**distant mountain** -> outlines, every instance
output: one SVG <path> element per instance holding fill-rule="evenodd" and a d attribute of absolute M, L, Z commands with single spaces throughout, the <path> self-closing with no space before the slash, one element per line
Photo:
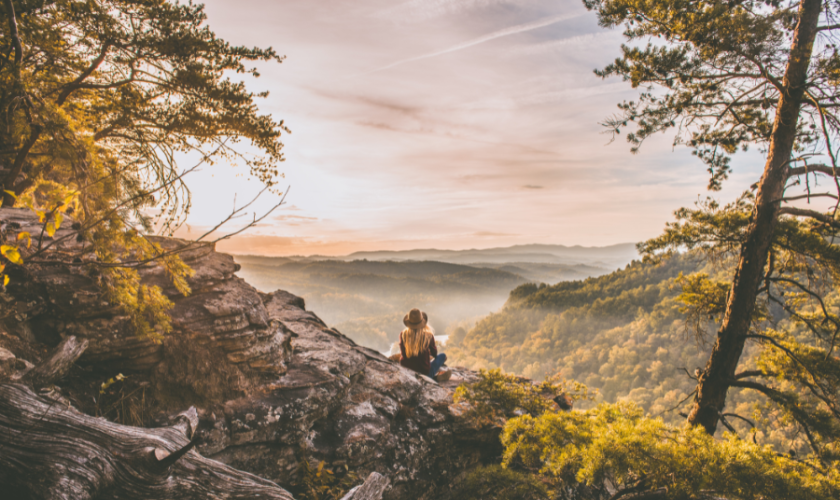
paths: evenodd
<path fill-rule="evenodd" d="M 422 249 L 399 251 L 376 251 L 356 252 L 344 257 L 336 258 L 342 260 L 358 260 L 363 259 L 380 261 L 384 260 L 403 261 L 409 260 L 422 261 L 435 261 L 462 264 L 491 263 L 510 263 L 519 262 L 528 263 L 581 264 L 612 268 L 622 267 L 639 256 L 634 243 L 624 243 L 602 247 L 590 247 L 537 244 L 517 245 L 509 247 L 482 249 L 456 250 Z M 326 259 L 312 256 L 315 259 Z"/>
<path fill-rule="evenodd" d="M 429 249 L 398 251 L 359 252 L 343 257 L 275 257 L 239 255 L 234 258 L 242 267 L 238 274 L 263 291 L 283 289 L 303 297 L 326 321 L 361 344 L 386 352 L 402 327 L 403 314 L 416 306 L 427 311 L 439 334 L 447 334 L 465 330 L 472 322 L 502 307 L 512 289 L 527 282 L 552 284 L 604 275 L 624 266 L 638 257 L 634 245 L 630 243 L 605 247 L 591 247 L 551 245 L 519 245 L 514 247 L 456 251 Z"/>
<path fill-rule="evenodd" d="M 403 327 L 402 318 L 409 309 L 416 307 L 428 312 L 431 322 L 443 335 L 451 325 L 483 316 L 501 307 L 512 289 L 530 280 L 525 276 L 492 266 L 473 266 L 431 261 L 318 260 L 252 256 L 236 256 L 236 261 L 242 266 L 238 274 L 263 291 L 286 290 L 303 297 L 311 308 L 317 310 L 324 320 L 361 344 L 382 351 L 387 351 Z"/>

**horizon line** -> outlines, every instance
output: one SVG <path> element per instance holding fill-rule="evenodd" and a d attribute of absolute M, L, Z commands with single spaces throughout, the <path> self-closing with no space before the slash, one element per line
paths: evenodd
<path fill-rule="evenodd" d="M 536 243 L 519 244 L 501 247 L 497 246 L 482 248 L 473 248 L 457 250 L 434 248 L 419 248 L 404 250 L 362 250 L 340 255 L 310 254 L 306 255 L 301 254 L 279 255 L 272 255 L 226 250 L 223 252 L 234 255 L 260 257 L 291 258 L 316 258 L 320 257 L 327 258 L 347 258 L 362 254 L 382 253 L 403 254 L 414 252 L 437 252 L 460 253 L 480 251 L 505 250 L 521 247 L 529 246 L 560 247 L 567 249 L 581 248 L 582 249 L 602 249 L 619 246 L 628 245 L 635 245 L 639 242 L 629 242 L 624 242 L 599 246 L 569 245 L 556 244 Z"/>

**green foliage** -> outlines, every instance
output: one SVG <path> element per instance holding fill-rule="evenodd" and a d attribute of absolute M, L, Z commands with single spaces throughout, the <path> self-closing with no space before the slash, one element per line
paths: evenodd
<path fill-rule="evenodd" d="M 545 413 L 536 417 L 526 415 L 510 420 L 506 426 L 502 438 L 505 447 L 504 462 L 508 466 L 518 464 L 555 479 L 561 484 L 581 484 L 598 488 L 608 484 L 624 496 L 634 492 L 666 489 L 669 498 L 682 499 L 721 497 L 729 499 L 773 499 L 777 498 L 818 499 L 836 498 L 840 491 L 840 471 L 834 469 L 824 470 L 817 463 L 800 462 L 776 453 L 769 446 L 762 447 L 729 434 L 719 440 L 708 435 L 700 427 L 672 427 L 659 420 L 643 416 L 642 410 L 632 403 L 604 404 L 584 412 Z"/>
<path fill-rule="evenodd" d="M 619 104 L 619 114 L 603 124 L 614 136 L 629 128 L 627 139 L 635 153 L 647 137 L 670 129 L 676 130 L 674 145 L 687 145 L 706 166 L 710 174 L 709 189 L 719 189 L 731 171 L 730 156 L 740 149 L 745 150 L 752 144 L 767 146 L 782 92 L 782 75 L 789 56 L 793 31 L 797 25 L 799 2 L 742 0 L 723 2 L 715 0 L 584 0 L 584 5 L 597 13 L 600 25 L 607 28 L 622 27 L 629 43 L 621 46 L 621 56 L 596 74 L 604 78 L 617 76 L 641 89 L 639 99 Z M 836 94 L 835 80 L 840 61 L 836 48 L 829 44 L 806 54 L 811 60 L 811 70 L 807 76 L 808 100 L 820 103 L 820 109 L 809 104 L 801 110 L 795 140 L 798 151 L 818 145 L 825 133 L 836 133 L 836 121 L 830 108 Z M 831 19 L 837 6 L 827 1 L 825 19 Z"/>
<path fill-rule="evenodd" d="M 813 453 L 825 462 L 836 461 L 840 437 L 840 406 L 836 351 L 840 322 L 836 286 L 840 271 L 840 247 L 832 243 L 838 230 L 820 222 L 806 222 L 783 215 L 779 220 L 771 242 L 767 267 L 764 274 L 748 338 L 756 344 L 742 366 L 743 370 L 730 385 L 753 392 L 749 399 L 764 402 L 752 412 L 768 435 L 784 427 L 792 438 L 788 445 L 802 452 Z M 699 204 L 695 210 L 677 210 L 678 223 L 668 225 L 664 235 L 638 245 L 649 261 L 657 261 L 684 248 L 694 248 L 702 252 L 719 272 L 729 272 L 726 264 L 744 240 L 744 231 L 752 206 L 751 196 L 744 196 L 734 203 L 722 207 L 710 200 Z M 712 280 L 702 273 L 679 278 L 676 284 L 683 290 L 677 299 L 685 305 L 680 311 L 686 314 L 686 326 L 695 331 L 700 339 L 705 338 L 704 319 L 719 320 L 724 311 L 730 287 L 728 280 Z M 773 439 L 778 446 L 786 440 Z M 800 448 L 805 442 L 810 450 Z"/>
<path fill-rule="evenodd" d="M 835 465 L 827 465 L 814 456 L 799 460 L 729 433 L 716 440 L 699 427 L 669 425 L 661 419 L 646 416 L 639 406 L 631 402 L 603 403 L 584 411 L 556 411 L 551 405 L 537 402 L 540 397 L 548 397 L 545 383 L 536 385 L 516 377 L 493 371 L 481 373 L 477 383 L 459 388 L 460 400 L 469 402 L 477 416 L 488 414 L 484 406 L 490 406 L 504 426 L 501 438 L 504 449 L 502 469 L 487 467 L 473 472 L 468 486 L 456 491 L 471 495 L 493 490 L 493 484 L 548 485 L 550 498 L 587 499 L 623 498 L 648 491 L 665 491 L 671 499 L 717 498 L 753 500 L 783 498 L 822 499 L 835 498 L 840 492 L 840 469 Z M 532 410 L 515 416 L 512 409 L 527 407 Z M 577 384 L 578 395 L 587 395 L 587 388 Z"/>
<path fill-rule="evenodd" d="M 346 465 L 343 470 L 332 470 L 325 466 L 325 461 L 320 461 L 317 465 L 313 466 L 305 449 L 301 449 L 298 458 L 297 479 L 294 485 L 293 494 L 302 500 L 340 500 L 359 479 L 356 474 L 347 470 Z"/>
<path fill-rule="evenodd" d="M 546 486 L 532 476 L 496 465 L 478 467 L 469 472 L 463 480 L 453 489 L 452 498 L 463 500 L 548 500 L 553 498 L 551 493 Z"/>
<path fill-rule="evenodd" d="M 131 319 L 136 334 L 160 342 L 164 334 L 171 332 L 171 323 L 168 311 L 172 306 L 172 302 L 164 295 L 158 287 L 151 287 L 140 284 L 139 275 L 131 270 L 117 267 L 104 269 L 103 276 L 106 287 L 108 300 L 113 303 L 119 304 Z"/>
<path fill-rule="evenodd" d="M 703 265 L 696 256 L 684 255 L 657 264 L 636 262 L 612 274 L 577 282 L 565 282 L 543 287 L 524 285 L 514 290 L 504 309 L 479 321 L 459 345 L 448 348 L 447 352 L 453 363 L 475 368 L 498 368 L 538 380 L 557 373 L 568 379 L 576 379 L 597 390 L 605 402 L 630 397 L 655 414 L 673 407 L 694 389 L 692 380 L 685 376 L 682 367 L 692 371 L 704 363 L 705 351 L 686 339 L 681 303 L 676 300 L 679 290 L 674 281 L 681 274 L 691 273 Z"/>
<path fill-rule="evenodd" d="M 725 301 L 731 285 L 730 283 L 711 280 L 706 273 L 697 273 L 687 276 L 681 274 L 674 280 L 674 284 L 682 290 L 676 299 L 686 305 L 678 310 L 685 315 L 686 328 L 693 332 L 698 341 L 704 341 L 707 335 L 705 328 L 710 321 L 718 320 L 725 309 Z"/>
<path fill-rule="evenodd" d="M 733 203 L 722 207 L 712 199 L 676 212 L 678 222 L 668 225 L 662 235 L 638 246 L 649 262 L 686 249 L 698 249 L 720 268 L 737 256 L 738 262 L 730 279 L 683 278 L 684 292 L 679 298 L 692 328 L 703 338 L 700 315 L 724 317 L 706 369 L 696 373 L 698 385 L 689 421 L 713 432 L 719 420 L 727 425 L 722 409 L 730 387 L 741 387 L 756 391 L 782 407 L 784 416 L 803 426 L 814 453 L 821 454 L 804 420 L 790 403 L 805 397 L 820 400 L 822 408 L 840 420 L 836 394 L 827 389 L 827 374 L 807 369 L 809 379 L 789 379 L 786 372 L 772 374 L 758 370 L 737 371 L 736 362 L 753 363 L 744 353 L 745 340 L 755 341 L 763 349 L 778 350 L 804 369 L 808 363 L 794 353 L 815 348 L 828 360 L 837 342 L 840 323 L 826 301 L 834 289 L 840 263 L 840 247 L 834 244 L 840 226 L 836 217 L 838 205 L 824 212 L 785 205 L 796 200 L 824 197 L 837 200 L 840 195 L 836 154 L 832 146 L 840 131 L 835 111 L 838 94 L 836 73 L 840 60 L 834 41 L 839 4 L 830 1 L 682 0 L 583 0 L 587 8 L 596 12 L 602 27 L 623 27 L 628 42 L 619 58 L 596 74 L 603 77 L 618 76 L 642 89 L 638 100 L 619 104 L 619 114 L 603 123 L 614 136 L 629 126 L 628 140 L 634 153 L 648 136 L 674 128 L 674 145 L 687 144 L 706 165 L 710 174 L 709 189 L 717 190 L 730 173 L 730 156 L 756 143 L 768 153 L 764 174 L 750 190 Z M 836 193 L 813 193 L 817 171 L 832 178 Z M 783 345 L 769 327 L 780 320 L 785 337 L 797 345 Z M 726 282 L 731 284 L 725 307 L 719 307 Z M 830 165 L 808 163 L 822 155 Z M 803 194 L 788 193 L 798 185 Z"/>
<path fill-rule="evenodd" d="M 78 223 L 79 238 L 86 243 L 77 255 L 56 254 L 55 242 L 24 249 L 18 239 L 3 241 L 2 252 L 8 261 L 19 265 L 52 252 L 51 258 L 80 259 L 90 274 L 100 275 L 105 297 L 121 305 L 132 318 L 138 334 L 158 340 L 169 328 L 166 312 L 170 304 L 158 288 L 141 285 L 135 269 L 154 261 L 162 266 L 182 294 L 190 293 L 185 280 L 191 272 L 174 251 L 165 251 L 146 235 L 158 231 L 169 233 L 183 223 L 191 205 L 184 175 L 191 170 L 180 167 L 174 158 L 190 153 L 209 164 L 222 160 L 247 165 L 251 175 L 273 190 L 278 179 L 278 165 L 283 159 L 280 134 L 287 130 L 282 123 L 258 112 L 254 99 L 267 95 L 250 93 L 242 82 L 231 80 L 232 75 L 259 75 L 250 63 L 283 60 L 271 49 L 237 47 L 217 37 L 206 25 L 202 5 L 161 0 L 60 0 L 45 2 L 14 0 L 0 5 L 0 21 L 8 44 L 0 61 L 0 109 L 4 109 L 5 125 L 0 131 L 0 165 L 3 169 L 4 204 L 28 207 L 39 216 L 45 236 L 52 237 L 70 213 Z M 245 140 L 262 153 L 256 156 L 243 154 L 234 147 Z M 25 241 L 38 240 L 37 235 L 25 235 Z"/>
<path fill-rule="evenodd" d="M 497 425 L 521 411 L 531 415 L 539 415 L 556 407 L 551 398 L 564 394 L 570 396 L 573 400 L 594 399 L 587 387 L 581 384 L 556 377 L 535 384 L 518 376 L 503 373 L 500 369 L 488 370 L 481 369 L 479 373 L 480 380 L 474 384 L 458 386 L 454 395 L 454 402 L 469 404 L 468 418 L 478 425 Z"/>
<path fill-rule="evenodd" d="M 716 200 L 709 198 L 696 202 L 694 209 L 681 208 L 674 212 L 677 222 L 666 222 L 666 228 L 662 235 L 638 244 L 638 249 L 647 261 L 656 261 L 675 254 L 681 249 L 693 250 L 698 249 L 703 252 L 706 258 L 714 262 L 719 262 L 736 253 L 743 241 L 744 233 L 749 222 L 750 211 L 752 207 L 752 194 L 746 193 L 732 203 L 722 206 Z"/>

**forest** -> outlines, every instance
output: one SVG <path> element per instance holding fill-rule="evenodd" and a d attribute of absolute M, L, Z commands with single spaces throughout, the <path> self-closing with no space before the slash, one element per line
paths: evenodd
<path fill-rule="evenodd" d="M 274 271 L 288 277 L 328 308 L 336 304 L 376 318 L 353 333 L 380 347 L 408 304 L 427 294 L 448 298 L 467 292 L 506 301 L 503 308 L 469 327 L 455 324 L 450 354 L 458 378 L 437 381 L 401 366 L 328 325 L 298 297 L 284 290 L 257 290 L 236 274 L 243 266 L 214 246 L 262 223 L 287 198 L 280 171 L 287 125 L 257 105 L 269 93 L 252 89 L 261 69 L 285 61 L 274 49 L 233 45 L 209 29 L 203 5 L 156 0 L 3 0 L 0 57 L 0 181 L 3 185 L 0 235 L 0 482 L 14 498 L 238 498 L 390 500 L 409 498 L 600 500 L 825 499 L 840 498 L 840 266 L 839 57 L 840 4 L 835 0 L 583 0 L 601 28 L 621 30 L 619 56 L 594 74 L 627 82 L 637 95 L 600 123 L 609 138 L 625 138 L 634 154 L 655 134 L 673 134 L 672 147 L 688 147 L 707 173 L 709 196 L 676 211 L 659 234 L 637 244 L 638 259 L 611 274 L 539 285 L 522 275 L 544 270 L 547 247 L 525 248 L 532 260 L 501 262 L 498 248 L 483 266 L 439 262 L 303 261 L 241 257 L 269 288 Z M 193 193 L 187 179 L 199 167 L 237 167 L 261 186 L 255 197 L 237 204 L 195 240 L 171 238 L 189 218 Z M 756 150 L 764 168 L 729 200 L 716 199 L 725 184 L 737 182 L 734 155 Z M 348 315 L 340 326 L 355 329 Z"/>
<path fill-rule="evenodd" d="M 340 261 L 326 260 L 309 262 L 267 257 L 237 256 L 235 260 L 243 266 L 240 275 L 261 290 L 268 291 L 283 289 L 302 296 L 311 310 L 315 311 L 329 324 L 361 344 L 387 353 L 403 328 L 402 318 L 412 307 L 420 307 L 430 315 L 433 327 L 442 335 L 457 324 L 479 318 L 502 305 L 510 289 L 526 281 L 523 277 L 504 270 L 438 262 L 414 262 Z"/>
<path fill-rule="evenodd" d="M 266 292 L 281 289 L 300 295 L 311 309 L 317 311 L 326 322 L 361 344 L 387 353 L 404 326 L 401 321 L 405 313 L 413 307 L 421 308 L 430 315 L 432 325 L 438 335 L 448 335 L 464 331 L 471 323 L 502 306 L 512 288 L 527 281 L 553 282 L 599 275 L 608 272 L 602 267 L 578 263 L 579 255 L 558 255 L 545 252 L 539 255 L 543 262 L 518 261 L 527 257 L 522 251 L 491 251 L 501 261 L 492 263 L 468 262 L 475 258 L 488 258 L 488 252 L 448 252 L 450 261 L 469 263 L 425 260 L 393 260 L 394 254 L 370 255 L 379 259 L 356 259 L 354 254 L 341 260 L 311 257 L 297 258 L 239 255 L 235 258 L 242 268 L 239 274 L 257 288 Z M 625 256 L 595 250 L 589 259 L 620 258 Z M 430 257 L 447 258 L 428 251 Z"/>

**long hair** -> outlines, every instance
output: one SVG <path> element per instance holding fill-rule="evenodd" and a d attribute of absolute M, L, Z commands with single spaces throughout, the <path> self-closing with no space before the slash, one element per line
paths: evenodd
<path fill-rule="evenodd" d="M 431 326 L 427 324 L 424 328 L 420 329 L 405 328 L 400 335 L 404 345 L 407 357 L 411 358 L 419 356 L 426 351 L 434 335 L 434 331 Z"/>

